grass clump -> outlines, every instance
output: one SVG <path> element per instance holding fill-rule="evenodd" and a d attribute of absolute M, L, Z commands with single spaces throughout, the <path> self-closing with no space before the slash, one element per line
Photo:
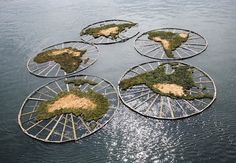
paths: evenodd
<path fill-rule="evenodd" d="M 37 55 L 33 60 L 37 63 L 44 63 L 49 61 L 53 61 L 59 64 L 60 64 L 61 69 L 65 71 L 67 73 L 71 73 L 77 70 L 79 66 L 83 61 L 81 58 L 86 52 L 86 50 L 79 50 L 75 48 L 69 47 L 61 49 L 55 49 L 47 50 L 38 54 Z"/>
<path fill-rule="evenodd" d="M 82 116 L 83 118 L 86 122 L 95 121 L 99 120 L 108 110 L 109 106 L 109 103 L 107 98 L 101 94 L 94 91 L 90 89 L 89 90 L 85 92 L 80 90 L 81 89 L 73 89 L 69 91 L 64 91 L 60 93 L 55 97 L 50 100 L 41 102 L 37 108 L 36 113 L 36 121 L 47 119 L 48 119 L 57 115 L 72 113 L 77 116 Z M 52 112 L 48 112 L 48 110 L 49 106 L 53 104 L 57 101 L 66 96 L 73 94 L 80 98 L 86 98 L 93 102 L 97 106 L 94 108 L 61 108 Z"/>
<path fill-rule="evenodd" d="M 155 69 L 155 70 L 141 74 L 131 78 L 123 80 L 120 82 L 119 86 L 122 90 L 126 90 L 131 87 L 137 85 L 139 85 L 143 84 L 149 87 L 154 92 L 164 96 L 168 96 L 174 98 L 180 98 L 188 100 L 200 99 L 204 98 L 208 98 L 212 99 L 213 97 L 212 95 L 208 93 L 204 93 L 202 88 L 197 94 L 198 95 L 191 95 L 186 91 L 193 87 L 197 87 L 196 83 L 193 81 L 192 77 L 192 73 L 193 71 L 191 66 L 185 65 L 178 65 L 178 63 L 163 63 L 162 64 Z M 182 87 L 185 94 L 181 96 L 177 96 L 172 93 L 173 92 L 165 93 L 164 93 L 155 87 L 153 86 L 158 83 L 159 84 L 175 84 Z M 166 74 L 165 70 L 165 66 L 166 64 L 170 65 L 174 71 L 174 72 L 170 74 Z"/>
<path fill-rule="evenodd" d="M 173 58 L 174 56 L 172 52 L 173 51 L 180 46 L 180 45 L 188 40 L 189 34 L 187 33 L 177 33 L 161 31 L 157 31 L 157 32 L 152 31 L 147 33 L 148 35 L 148 39 L 158 42 L 161 42 L 162 45 L 166 55 L 169 58 Z"/>
<path fill-rule="evenodd" d="M 128 29 L 129 29 L 134 26 L 138 24 L 136 23 L 130 23 L 114 24 L 115 23 L 111 24 L 105 25 L 99 27 L 89 28 L 85 30 L 80 33 L 81 37 L 83 35 L 90 35 L 94 37 L 95 38 L 97 38 L 101 36 L 107 37 L 111 37 L 111 39 L 115 39 L 118 38 L 119 33 L 120 33 L 125 30 Z"/>
<path fill-rule="evenodd" d="M 91 80 L 85 79 L 72 79 L 70 80 L 65 80 L 65 82 L 64 80 L 65 84 L 74 84 L 75 86 L 79 86 L 85 84 L 96 85 L 97 83 Z"/>

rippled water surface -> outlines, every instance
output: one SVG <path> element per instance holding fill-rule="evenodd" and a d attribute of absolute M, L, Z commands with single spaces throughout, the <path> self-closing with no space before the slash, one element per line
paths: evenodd
<path fill-rule="evenodd" d="M 13 162 L 121 162 L 236 162 L 236 92 L 236 52 L 235 48 L 236 38 L 236 0 L 222 0 L 218 1 L 210 0 L 189 1 L 185 0 L 178 1 L 170 0 L 163 1 L 157 0 L 139 0 L 135 1 L 127 0 L 116 0 L 110 1 L 98 0 L 94 1 L 82 0 L 61 1 L 57 0 L 32 1 L 28 0 L 0 0 L 0 72 L 1 76 L 0 87 L 0 162 L 4 163 Z M 199 67 L 211 75 L 217 85 L 217 99 L 212 106 L 201 114 L 187 119 L 174 121 L 164 121 L 145 118 L 122 106 L 114 118 L 106 127 L 95 134 L 76 143 L 72 142 L 59 145 L 43 143 L 32 139 L 24 134 L 17 125 L 17 115 L 24 98 L 36 88 L 50 80 L 38 78 L 29 74 L 26 68 L 26 62 L 35 52 L 52 44 L 70 40 L 78 40 L 80 30 L 87 25 L 101 20 L 113 18 L 126 19 L 140 23 L 139 27 L 141 32 L 161 27 L 176 27 L 189 29 L 197 32 L 205 36 L 209 44 L 208 48 L 204 53 L 184 61 Z M 97 62 L 83 73 L 97 75 L 109 80 L 116 86 L 119 79 L 126 69 L 137 64 L 152 60 L 141 56 L 133 49 L 133 39 L 123 43 L 99 47 L 101 54 Z"/>

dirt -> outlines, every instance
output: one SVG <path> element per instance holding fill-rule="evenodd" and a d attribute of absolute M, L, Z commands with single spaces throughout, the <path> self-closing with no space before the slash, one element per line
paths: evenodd
<path fill-rule="evenodd" d="M 70 49 L 65 48 L 63 49 L 56 49 L 50 53 L 49 52 L 49 56 L 62 55 L 60 54 L 66 53 L 71 54 L 71 55 L 76 57 L 81 55 L 81 52 L 77 51 L 79 52 L 75 51 L 74 51 Z"/>
<path fill-rule="evenodd" d="M 171 45 L 168 43 L 170 42 L 165 39 L 161 39 L 160 37 L 154 37 L 153 40 L 157 42 L 161 42 L 162 46 L 163 44 L 164 49 L 169 49 L 169 45 Z"/>
<path fill-rule="evenodd" d="M 52 104 L 48 106 L 48 112 L 54 112 L 55 110 L 59 110 L 63 108 L 82 109 L 80 108 L 85 109 L 94 109 L 96 108 L 96 104 L 89 99 L 87 98 L 82 98 L 77 96 L 73 94 L 70 94 L 66 96 L 59 99 Z"/>
<path fill-rule="evenodd" d="M 112 34 L 118 34 L 118 32 L 119 28 L 117 27 L 110 27 L 112 28 L 108 28 L 106 29 L 100 30 L 98 34 L 104 36 L 108 37 L 109 36 Z"/>
<path fill-rule="evenodd" d="M 188 33 L 179 33 L 179 36 L 183 38 L 187 38 L 188 37 Z"/>
<path fill-rule="evenodd" d="M 181 97 L 186 95 L 184 92 L 184 88 L 182 86 L 175 84 L 163 84 L 157 83 L 152 86 L 156 89 L 157 89 L 163 93 L 168 94 L 173 94 L 175 96 Z"/>

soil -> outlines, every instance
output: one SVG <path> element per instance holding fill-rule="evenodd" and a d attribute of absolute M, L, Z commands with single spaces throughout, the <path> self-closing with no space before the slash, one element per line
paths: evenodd
<path fill-rule="evenodd" d="M 152 86 L 156 89 L 157 89 L 163 93 L 168 94 L 173 94 L 175 96 L 181 97 L 187 95 L 184 93 L 184 89 L 183 87 L 176 84 L 163 84 L 157 83 Z"/>
<path fill-rule="evenodd" d="M 48 106 L 48 112 L 54 112 L 55 110 L 59 110 L 63 108 L 67 108 L 80 109 L 94 109 L 96 108 L 96 104 L 89 99 L 87 98 L 82 97 L 84 98 L 82 98 L 77 96 L 73 94 L 70 94 L 66 96 L 59 99 L 52 104 Z"/>
<path fill-rule="evenodd" d="M 110 36 L 112 34 L 118 34 L 119 30 L 119 28 L 117 27 L 112 27 L 110 28 L 105 29 L 101 30 L 100 30 L 98 34 L 106 37 Z"/>
<path fill-rule="evenodd" d="M 183 38 L 187 38 L 188 37 L 188 33 L 179 33 L 179 36 Z"/>
<path fill-rule="evenodd" d="M 73 55 L 71 56 L 76 56 L 76 57 L 81 55 L 81 52 L 77 51 L 79 52 L 75 51 L 71 50 L 72 49 L 65 48 L 63 49 L 56 49 L 47 55 L 51 56 L 60 55 L 64 53 L 67 53 Z"/>
<path fill-rule="evenodd" d="M 170 42 L 165 39 L 161 39 L 160 37 L 154 37 L 153 40 L 157 42 L 161 42 L 162 46 L 163 44 L 164 49 L 169 49 L 169 45 L 171 45 L 168 43 Z"/>

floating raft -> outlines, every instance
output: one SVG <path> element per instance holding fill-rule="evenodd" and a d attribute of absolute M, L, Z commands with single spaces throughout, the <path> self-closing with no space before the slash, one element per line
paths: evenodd
<path fill-rule="evenodd" d="M 113 85 L 109 82 L 101 78 L 95 76 L 81 75 L 77 75 L 66 78 L 61 78 L 50 82 L 40 87 L 34 91 L 27 97 L 23 103 L 18 115 L 18 123 L 23 132 L 32 138 L 46 142 L 59 143 L 78 140 L 90 135 L 94 133 L 106 125 L 112 118 L 116 111 L 119 106 L 119 99 L 115 89 Z M 103 95 L 108 99 L 109 105 L 109 109 L 103 117 L 96 121 L 87 122 L 80 116 L 76 116 L 72 113 L 68 114 L 64 114 L 57 116 L 55 116 L 49 119 L 45 120 L 36 121 L 36 110 L 40 102 L 49 100 L 56 96 L 59 93 L 63 91 L 73 89 L 75 86 L 72 84 L 65 84 L 64 79 L 84 79 L 93 81 L 97 83 L 96 85 L 84 84 L 80 86 L 80 90 L 85 91 L 91 89 Z M 92 122 L 95 127 L 90 127 Z"/>
<path fill-rule="evenodd" d="M 213 95 L 213 99 L 205 98 L 201 99 L 187 100 L 179 98 L 173 98 L 166 96 L 164 96 L 154 92 L 145 85 L 144 84 L 140 85 L 133 86 L 124 91 L 118 86 L 118 92 L 121 99 L 124 104 L 132 110 L 144 116 L 153 118 L 162 119 L 172 120 L 184 118 L 192 116 L 198 114 L 202 112 L 206 109 L 212 104 L 216 97 L 216 87 L 214 82 L 210 76 L 205 72 L 196 67 L 192 67 L 193 72 L 192 77 L 195 83 L 201 88 L 205 88 L 204 92 L 205 91 Z M 152 61 L 138 65 L 129 69 L 121 78 L 119 82 L 126 79 L 151 71 L 155 69 L 162 63 L 169 63 L 165 62 Z M 192 95 L 198 93 L 192 88 L 186 91 Z M 166 73 L 171 73 L 171 69 L 170 66 L 166 66 L 165 69 Z M 184 63 L 180 62 L 175 62 L 181 65 L 189 65 Z"/>
<path fill-rule="evenodd" d="M 112 37 L 107 37 L 101 36 L 97 38 L 92 37 L 94 36 L 88 35 L 82 35 L 81 38 L 83 41 L 91 43 L 98 45 L 104 45 L 117 43 L 124 42 L 134 37 L 139 33 L 137 25 L 135 26 L 134 26 L 129 29 L 127 29 L 118 34 L 118 37 L 115 39 L 110 38 Z M 88 27 L 83 28 L 81 32 L 85 31 L 90 28 L 103 27 L 101 26 L 112 24 L 118 24 L 129 23 L 133 23 L 133 22 L 125 20 L 111 19 L 113 20 L 106 20 L 98 22 L 92 24 L 87 26 Z"/>
<path fill-rule="evenodd" d="M 199 34 L 193 31 L 184 29 L 174 28 L 159 28 L 161 29 L 157 29 L 146 32 L 137 37 L 135 41 L 135 45 L 134 45 L 137 52 L 142 55 L 153 59 L 164 60 L 182 60 L 184 59 L 193 57 L 201 53 L 207 49 L 208 44 L 205 38 Z M 179 47 L 172 51 L 172 54 L 175 56 L 172 58 L 170 58 L 166 55 L 162 45 L 160 42 L 156 42 L 148 38 L 148 33 L 151 32 L 161 32 L 161 31 L 165 32 L 182 33 L 188 33 L 188 37 L 187 41 L 180 45 Z"/>
<path fill-rule="evenodd" d="M 27 67 L 28 71 L 32 74 L 39 77 L 49 77 L 53 78 L 67 76 L 81 71 L 87 68 L 93 64 L 94 63 L 95 63 L 99 55 L 99 52 L 97 47 L 88 43 L 86 43 L 82 41 L 68 41 L 70 42 L 65 42 L 53 45 L 42 50 L 41 52 L 42 52 L 54 49 L 61 49 L 69 47 L 76 48 L 82 50 L 86 50 L 86 52 L 83 56 L 82 59 L 84 59 L 88 58 L 88 60 L 86 63 L 82 62 L 79 66 L 77 70 L 71 73 L 67 73 L 62 69 L 61 68 L 60 64 L 57 63 L 53 61 L 49 61 L 44 63 L 38 63 L 34 62 L 34 56 L 28 60 Z"/>

